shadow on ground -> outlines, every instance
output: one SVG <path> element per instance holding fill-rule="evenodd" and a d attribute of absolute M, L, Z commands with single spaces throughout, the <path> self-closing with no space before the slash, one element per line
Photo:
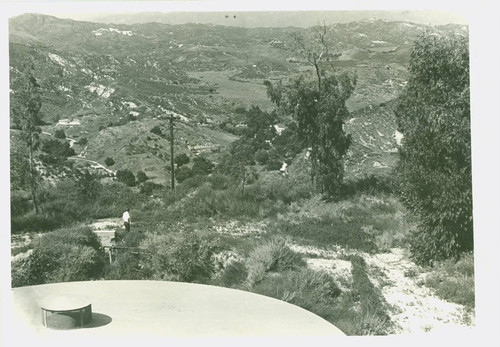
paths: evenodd
<path fill-rule="evenodd" d="M 104 314 L 92 312 L 92 321 L 88 324 L 84 326 L 83 325 L 83 329 L 101 327 L 107 325 L 112 322 L 112 318 L 111 317 Z"/>

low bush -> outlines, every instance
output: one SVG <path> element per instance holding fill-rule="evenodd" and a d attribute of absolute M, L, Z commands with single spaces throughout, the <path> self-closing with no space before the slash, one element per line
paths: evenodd
<path fill-rule="evenodd" d="M 107 157 L 104 162 L 105 164 L 105 165 L 109 166 L 113 166 L 115 163 L 114 159 L 110 158 L 111 157 Z"/>
<path fill-rule="evenodd" d="M 151 129 L 150 132 L 159 136 L 164 136 L 164 135 L 160 126 L 158 125 L 157 125 Z"/>
<path fill-rule="evenodd" d="M 379 290 L 373 285 L 368 276 L 366 270 L 366 262 L 361 256 L 357 255 L 346 256 L 346 260 L 350 260 L 352 264 L 353 288 L 352 294 L 354 303 L 359 303 L 361 319 L 358 326 L 361 335 L 386 335 L 392 331 L 392 322 L 387 313 L 387 309 L 388 305 Z"/>
<path fill-rule="evenodd" d="M 184 165 L 189 163 L 190 161 L 190 159 L 188 155 L 184 153 L 178 154 L 180 155 L 175 156 L 174 161 L 178 168 L 182 167 Z"/>
<path fill-rule="evenodd" d="M 12 217 L 19 216 L 23 215 L 33 208 L 31 201 L 31 197 L 29 193 L 20 191 L 11 191 L 10 198 L 10 208 Z"/>
<path fill-rule="evenodd" d="M 107 280 L 141 280 L 146 279 L 141 266 L 140 261 L 140 256 L 138 252 L 120 250 L 115 252 L 112 264 L 107 264 L 105 268 L 105 273 L 104 278 Z"/>
<path fill-rule="evenodd" d="M 287 208 L 284 204 L 267 199 L 263 194 L 261 189 L 257 186 L 250 186 L 246 188 L 244 196 L 240 187 L 231 187 L 225 190 L 215 190 L 211 184 L 204 184 L 197 188 L 196 192 L 192 194 L 184 201 L 182 206 L 176 207 L 182 210 L 185 218 L 194 217 L 210 217 L 217 216 L 221 218 L 263 218 L 271 216 L 276 216 L 278 212 L 282 212 Z"/>
<path fill-rule="evenodd" d="M 142 183 L 148 180 L 149 179 L 145 173 L 141 170 L 139 170 L 136 175 L 137 181 L 138 183 Z"/>
<path fill-rule="evenodd" d="M 75 155 L 75 151 L 72 149 L 67 141 L 60 141 L 55 139 L 42 140 L 42 150 L 46 153 L 51 157 L 58 159 L 64 158 Z"/>
<path fill-rule="evenodd" d="M 171 233 L 165 234 L 147 234 L 147 238 L 140 243 L 141 264 L 143 265 L 145 278 L 155 280 L 166 280 L 186 282 L 208 283 L 215 271 L 215 265 L 213 258 L 216 248 L 216 243 L 193 232 L 175 234 Z"/>
<path fill-rule="evenodd" d="M 370 175 L 370 176 L 359 178 L 355 180 L 346 180 L 346 181 L 341 190 L 341 193 L 344 199 L 362 193 L 372 195 L 379 193 L 384 193 L 388 194 L 393 193 L 396 189 L 396 182 L 394 178 L 390 175 L 379 175 L 381 176 Z"/>
<path fill-rule="evenodd" d="M 426 278 L 425 282 L 426 286 L 433 288 L 438 296 L 445 300 L 460 304 L 472 309 L 475 307 L 475 292 L 474 269 L 474 258 L 472 253 L 465 253 L 459 261 L 455 261 L 451 259 L 435 264 L 434 268 L 430 275 Z"/>
<path fill-rule="evenodd" d="M 39 238 L 33 245 L 33 252 L 25 259 L 21 261 L 13 263 L 12 270 L 12 287 L 20 286 L 59 282 L 91 280 L 100 278 L 102 276 L 105 262 L 104 256 L 98 236 L 86 227 L 75 227 L 68 229 L 63 229 L 49 233 Z"/>
<path fill-rule="evenodd" d="M 125 234 L 121 240 L 120 244 L 122 244 L 127 247 L 138 247 L 142 241 L 146 238 L 145 234 L 140 232 L 134 231 L 130 231 L 125 233 Z"/>
<path fill-rule="evenodd" d="M 267 199 L 274 201 L 281 201 L 287 205 L 291 204 L 293 202 L 298 202 L 302 200 L 310 198 L 314 193 L 314 188 L 309 180 L 305 181 L 292 178 L 289 179 L 280 177 L 280 179 L 275 180 L 264 185 L 265 184 L 260 185 L 260 189 Z"/>
<path fill-rule="evenodd" d="M 181 182 L 176 186 L 175 193 L 169 189 L 165 189 L 164 199 L 164 203 L 168 206 L 172 205 L 177 201 L 185 197 L 190 194 L 204 183 L 206 178 L 207 177 L 198 176 L 192 177 L 187 178 Z"/>
<path fill-rule="evenodd" d="M 300 214 L 284 215 L 289 217 L 278 219 L 272 230 L 293 236 L 300 237 L 304 243 L 320 246 L 331 243 L 368 252 L 387 251 L 394 247 L 404 247 L 406 243 L 406 238 L 409 232 L 414 226 L 414 217 L 408 213 L 403 204 L 392 196 L 383 193 L 375 195 L 357 195 L 347 200 L 336 202 L 321 203 L 318 196 L 309 200 L 305 200 L 302 204 L 293 204 L 290 209 L 299 209 Z"/>
<path fill-rule="evenodd" d="M 144 233 L 134 231 L 126 232 L 121 230 L 116 232 L 115 240 L 118 246 L 124 247 L 128 247 L 130 248 L 117 249 L 113 251 L 113 263 L 106 266 L 104 278 L 108 280 L 138 280 L 145 279 L 145 274 L 141 265 L 139 248 L 140 244 L 146 237 Z"/>
<path fill-rule="evenodd" d="M 11 221 L 11 233 L 30 232 L 36 231 L 39 232 L 44 232 L 52 230 L 59 227 L 67 221 L 57 218 L 53 218 L 49 216 L 40 215 L 36 215 L 33 211 L 24 215 L 18 216 L 12 216 Z"/>
<path fill-rule="evenodd" d="M 228 189 L 231 184 L 232 183 L 230 178 L 222 174 L 212 174 L 207 180 L 211 185 L 212 189 L 217 190 L 224 190 Z"/>
<path fill-rule="evenodd" d="M 98 199 L 93 204 L 89 206 L 90 211 L 89 211 L 91 218 L 104 218 L 117 216 L 121 216 L 123 212 L 126 208 L 134 209 L 134 206 L 140 206 L 147 198 L 146 196 L 137 194 L 130 188 L 116 182 L 114 183 L 103 185 L 103 189 L 99 195 Z"/>
<path fill-rule="evenodd" d="M 163 188 L 163 185 L 154 183 L 150 181 L 147 181 L 140 185 L 140 192 L 141 194 L 150 195 L 155 191 L 159 190 Z"/>
<path fill-rule="evenodd" d="M 54 136 L 55 138 L 60 139 L 66 139 L 66 135 L 64 131 L 65 130 L 59 129 L 55 131 Z"/>
<path fill-rule="evenodd" d="M 331 321 L 335 318 L 335 308 L 338 304 L 341 291 L 330 275 L 304 268 L 297 271 L 285 271 L 274 276 L 267 276 L 253 286 L 250 291 L 260 294 L 272 297 L 301 307 Z"/>
<path fill-rule="evenodd" d="M 190 178 L 193 176 L 193 173 L 191 169 L 185 166 L 178 168 L 175 171 L 175 178 L 178 183 L 181 183 Z"/>
<path fill-rule="evenodd" d="M 123 183 L 130 187 L 132 187 L 136 185 L 136 179 L 134 175 L 130 170 L 126 169 L 122 170 L 118 170 L 116 173 L 116 177 L 118 181 Z"/>
<path fill-rule="evenodd" d="M 263 165 L 264 165 L 268 162 L 269 158 L 269 156 L 266 150 L 262 149 L 260 150 L 258 150 L 255 154 L 255 161 L 260 164 Z"/>
<path fill-rule="evenodd" d="M 248 271 L 244 263 L 237 261 L 230 262 L 225 268 L 223 272 L 219 281 L 222 286 L 231 288 L 232 287 L 239 287 L 246 279 L 248 275 Z"/>
<path fill-rule="evenodd" d="M 99 176 L 88 171 L 89 170 L 84 170 L 83 172 L 79 172 L 77 176 L 76 186 L 78 193 L 78 198 L 88 203 L 97 200 L 99 196 L 103 189 Z"/>
<path fill-rule="evenodd" d="M 192 168 L 193 176 L 198 175 L 207 175 L 211 173 L 214 167 L 214 165 L 207 158 L 198 156 L 193 159 L 193 164 Z"/>
<path fill-rule="evenodd" d="M 47 184 L 40 187 L 38 194 L 40 208 L 40 212 L 37 216 L 32 210 L 22 215 L 11 215 L 11 227 L 12 233 L 27 232 L 31 231 L 42 232 L 51 230 L 77 222 L 86 220 L 120 216 L 126 207 L 140 206 L 146 197 L 142 195 L 135 194 L 131 189 L 119 183 L 103 184 L 90 177 L 85 183 L 68 180 L 63 180 L 54 185 Z"/>
<path fill-rule="evenodd" d="M 107 264 L 105 268 L 105 273 L 104 278 L 107 280 L 141 280 L 145 279 L 140 263 L 139 255 L 137 252 L 133 252 L 120 250 L 114 256 L 112 264 Z"/>
<path fill-rule="evenodd" d="M 287 270 L 293 270 L 305 265 L 305 263 L 299 255 L 291 250 L 287 245 L 286 239 L 282 237 L 274 237 L 254 249 L 250 254 L 246 262 L 246 266 L 248 270 L 248 275 L 247 279 L 248 285 L 252 286 L 257 283 L 263 280 L 268 272 L 281 272 Z"/>
<path fill-rule="evenodd" d="M 280 234 L 287 235 L 299 239 L 305 243 L 317 245 L 337 245 L 353 249 L 357 249 L 366 252 L 374 253 L 377 249 L 374 236 L 366 233 L 361 229 L 359 224 L 355 223 L 350 223 L 339 218 L 324 218 L 322 219 L 304 218 L 301 222 L 295 223 L 284 221 L 275 225 L 274 231 Z"/>

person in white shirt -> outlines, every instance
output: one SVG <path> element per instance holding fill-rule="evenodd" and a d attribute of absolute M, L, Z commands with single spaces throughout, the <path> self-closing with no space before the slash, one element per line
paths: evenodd
<path fill-rule="evenodd" d="M 123 219 L 125 228 L 128 233 L 130 230 L 130 226 L 131 220 L 129 212 L 129 211 L 128 207 L 123 214 Z"/>

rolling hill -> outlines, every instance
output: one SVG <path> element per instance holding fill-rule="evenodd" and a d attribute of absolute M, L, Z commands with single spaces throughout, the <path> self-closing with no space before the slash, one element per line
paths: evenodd
<path fill-rule="evenodd" d="M 9 19 L 10 92 L 12 97 L 19 88 L 18 79 L 28 58 L 33 61 L 35 74 L 43 93 L 42 119 L 44 136 L 53 136 L 56 130 L 63 128 L 77 156 L 104 164 L 106 158 L 113 158 L 117 163 L 113 169 L 144 170 L 155 182 L 164 183 L 170 179 L 164 168 L 170 163 L 168 137 L 150 133 L 156 125 L 166 131 L 168 125 L 163 118 L 166 113 L 177 115 L 175 142 L 176 152 L 194 156 L 204 152 L 214 160 L 219 152 L 238 137 L 227 132 L 227 123 L 236 129 L 241 121 L 237 110 L 255 105 L 270 112 L 273 108 L 263 84 L 264 79 L 283 80 L 310 68 L 294 53 L 290 43 L 290 32 L 297 32 L 307 37 L 313 34 L 310 28 L 288 27 L 236 27 L 206 24 L 188 24 L 174 25 L 158 23 L 108 24 L 78 21 L 37 14 L 25 14 Z M 467 27 L 462 25 L 430 26 L 420 24 L 382 20 L 365 20 L 354 22 L 333 24 L 329 27 L 328 46 L 340 56 L 331 63 L 331 68 L 356 72 L 358 81 L 355 92 L 347 104 L 352 116 L 346 127 L 355 140 L 348 157 L 348 172 L 356 177 L 362 173 L 390 170 L 397 159 L 394 117 L 391 110 L 393 102 L 404 86 L 408 77 L 407 66 L 413 41 L 425 31 L 438 36 L 457 31 L 467 35 Z"/>

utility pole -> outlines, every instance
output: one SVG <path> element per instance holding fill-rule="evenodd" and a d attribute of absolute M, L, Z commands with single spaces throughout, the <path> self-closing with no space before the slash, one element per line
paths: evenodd
<path fill-rule="evenodd" d="M 175 118 L 172 114 L 167 118 L 170 122 L 170 145 L 171 165 L 171 188 L 175 193 L 175 178 L 174 157 L 174 132 L 173 134 L 174 120 Z"/>

